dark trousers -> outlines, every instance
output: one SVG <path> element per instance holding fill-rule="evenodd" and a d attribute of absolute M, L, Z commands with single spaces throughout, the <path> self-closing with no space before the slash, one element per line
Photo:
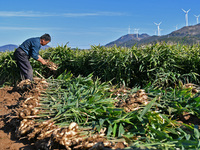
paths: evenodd
<path fill-rule="evenodd" d="M 17 62 L 18 67 L 20 68 L 20 72 L 21 78 L 22 80 L 29 79 L 32 81 L 33 79 L 33 70 L 29 60 L 30 57 L 20 48 L 17 48 L 14 53 L 15 58 Z"/>

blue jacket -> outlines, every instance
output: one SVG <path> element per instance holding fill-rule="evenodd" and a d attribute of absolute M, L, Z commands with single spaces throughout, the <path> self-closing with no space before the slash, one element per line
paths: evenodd
<path fill-rule="evenodd" d="M 39 51 L 41 47 L 40 41 L 40 37 L 36 37 L 34 38 L 30 38 L 26 40 L 19 46 L 23 51 L 27 53 L 27 55 L 31 57 L 36 60 L 40 57 L 37 56 L 39 55 Z"/>

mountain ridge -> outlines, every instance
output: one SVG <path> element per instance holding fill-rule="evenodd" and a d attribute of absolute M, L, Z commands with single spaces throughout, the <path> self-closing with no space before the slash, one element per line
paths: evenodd
<path fill-rule="evenodd" d="M 136 37 L 135 39 L 136 34 L 128 34 L 121 37 L 116 40 L 109 43 L 104 46 L 107 47 L 111 47 L 115 45 L 117 46 L 130 47 L 137 45 L 154 44 L 160 42 L 173 43 L 173 44 L 177 43 L 190 44 L 199 44 L 200 42 L 200 24 L 196 24 L 198 25 L 188 26 L 182 27 L 181 29 L 177 30 L 174 31 L 166 35 L 159 36 L 153 35 L 154 36 L 150 36 L 147 34 L 139 34 L 137 39 Z M 145 37 L 139 38 L 142 35 L 146 35 Z"/>
<path fill-rule="evenodd" d="M 0 46 L 0 52 L 11 51 L 15 50 L 18 46 L 13 44 L 5 44 L 7 45 Z"/>
<path fill-rule="evenodd" d="M 13 44 L 5 44 L 7 45 L 0 46 L 0 52 L 11 51 L 13 51 L 20 46 Z M 44 49 L 42 50 L 50 48 L 50 46 L 46 45 L 45 46 L 41 46 L 41 49 Z"/>

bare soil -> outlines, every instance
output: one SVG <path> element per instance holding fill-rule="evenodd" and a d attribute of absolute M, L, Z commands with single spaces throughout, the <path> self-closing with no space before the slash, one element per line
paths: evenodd
<path fill-rule="evenodd" d="M 15 127 L 12 126 L 8 123 L 6 123 L 6 118 L 17 105 L 20 100 L 21 96 L 22 97 L 18 91 L 17 91 L 12 87 L 5 87 L 0 89 L 0 150 L 35 150 L 35 146 L 31 145 L 30 141 L 26 140 L 18 140 L 15 136 Z"/>

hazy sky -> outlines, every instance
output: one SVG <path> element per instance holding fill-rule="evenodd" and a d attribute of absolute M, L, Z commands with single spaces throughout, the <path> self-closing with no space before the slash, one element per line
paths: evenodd
<path fill-rule="evenodd" d="M 150 35 L 154 35 L 157 34 L 157 27 L 154 23 L 162 22 L 160 26 L 161 30 L 161 35 L 169 34 L 177 28 L 179 29 L 185 26 L 185 14 L 182 9 L 188 10 L 191 9 L 188 14 L 189 25 L 193 25 L 198 24 L 195 15 L 200 15 L 200 0 L 0 0 L 0 46 L 8 44 L 15 44 L 19 45 L 28 38 L 33 37 L 38 37 L 45 33 L 49 33 L 52 37 L 52 41 L 48 45 L 55 47 L 59 45 L 65 45 L 67 42 L 69 47 L 88 48 L 92 45 L 104 45 L 119 38 L 124 35 L 128 34 L 128 29 L 130 25 L 130 33 L 135 33 L 135 29 L 139 29 L 139 34 L 146 33 Z"/>

